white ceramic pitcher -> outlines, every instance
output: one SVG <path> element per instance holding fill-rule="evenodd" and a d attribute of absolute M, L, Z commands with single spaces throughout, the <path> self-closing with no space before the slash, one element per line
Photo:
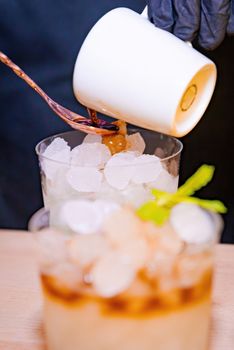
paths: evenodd
<path fill-rule="evenodd" d="M 169 33 L 154 26 L 148 19 L 145 13 L 141 15 L 127 8 L 117 8 L 107 13 L 96 23 L 87 36 L 81 48 L 76 61 L 73 79 L 74 93 L 79 102 L 88 107 L 112 117 L 117 118 L 142 127 L 179 137 L 184 135 L 191 131 L 201 118 L 209 103 L 215 87 L 216 77 L 216 68 L 213 62 L 186 43 Z"/>

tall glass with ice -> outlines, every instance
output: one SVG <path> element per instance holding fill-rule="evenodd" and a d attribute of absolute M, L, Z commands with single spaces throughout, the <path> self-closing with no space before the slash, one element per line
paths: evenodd
<path fill-rule="evenodd" d="M 211 300 L 211 288 L 213 265 L 213 247 L 219 236 L 222 225 L 220 217 L 191 204 L 179 204 L 174 207 L 167 222 L 162 227 L 142 220 L 137 216 L 134 208 L 129 206 L 121 206 L 109 200 L 97 199 L 92 201 L 84 199 L 68 201 L 61 206 L 59 215 L 66 220 L 67 226 L 45 229 L 48 224 L 48 212 L 43 210 L 34 215 L 29 224 L 30 231 L 38 231 L 37 234 L 42 254 L 40 273 L 44 299 L 44 318 L 48 350 L 110 350 L 156 350 L 207 350 L 210 320 Z M 92 215 L 92 223 L 85 213 Z"/>
<path fill-rule="evenodd" d="M 38 144 L 36 149 L 39 159 L 41 171 L 42 187 L 45 207 L 50 209 L 52 222 L 57 220 L 57 211 L 60 203 L 70 199 L 85 198 L 91 199 L 100 198 L 108 198 L 120 203 L 130 203 L 136 207 L 151 198 L 151 188 L 156 188 L 170 192 L 176 191 L 178 184 L 179 164 L 182 145 L 179 140 L 156 132 L 134 128 L 128 128 L 128 135 L 117 135 L 116 140 L 103 139 L 97 135 L 86 135 L 81 132 L 73 131 L 49 137 Z"/>

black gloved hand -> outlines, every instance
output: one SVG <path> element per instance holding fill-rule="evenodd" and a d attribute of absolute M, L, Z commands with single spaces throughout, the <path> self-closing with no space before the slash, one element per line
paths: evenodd
<path fill-rule="evenodd" d="M 188 41 L 193 41 L 197 36 L 199 45 L 205 49 L 212 50 L 219 46 L 223 40 L 226 33 L 230 34 L 234 34 L 234 0 L 147 0 L 148 6 L 148 14 L 150 21 L 160 28 L 167 30 L 183 40 Z"/>

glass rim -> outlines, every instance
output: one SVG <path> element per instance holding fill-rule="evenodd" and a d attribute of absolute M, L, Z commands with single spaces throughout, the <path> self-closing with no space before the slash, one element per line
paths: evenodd
<path fill-rule="evenodd" d="M 86 134 L 77 130 L 70 130 L 72 131 L 68 131 L 52 135 L 45 138 L 38 142 L 36 146 L 35 147 L 35 151 L 38 157 L 40 157 L 54 163 L 67 165 L 71 166 L 71 164 L 70 163 L 58 160 L 54 160 L 48 157 L 43 155 L 41 151 L 39 150 L 41 145 L 47 141 L 51 140 L 51 141 L 58 137 L 62 137 L 62 135 L 67 135 L 73 133 L 81 133 L 85 135 L 87 135 Z M 183 149 L 183 144 L 178 138 L 158 132 L 146 129 L 144 129 L 136 127 L 131 127 L 131 125 L 128 129 L 133 131 L 135 130 L 139 132 L 139 130 L 142 130 L 151 133 L 155 133 L 164 137 L 168 139 L 174 140 L 174 141 L 178 146 L 179 149 L 173 154 L 169 156 L 162 158 L 158 157 L 160 158 L 160 162 L 165 162 L 176 157 L 181 154 L 181 153 Z M 80 166 L 83 168 L 96 168 L 93 166 L 89 166 L 85 165 L 87 166 Z M 118 167 L 127 167 L 130 165 L 118 165 Z M 142 163 L 145 164 L 151 164 L 154 162 L 145 162 L 147 163 Z"/>
<path fill-rule="evenodd" d="M 49 215 L 50 211 L 49 209 L 45 207 L 41 207 L 41 208 L 37 210 L 33 213 L 32 214 L 29 219 L 27 226 L 27 230 L 32 233 L 38 232 L 42 230 L 43 228 L 44 227 L 40 227 L 37 223 L 43 216 L 44 215 Z M 49 221 L 46 225 L 46 227 L 49 227 Z"/>
<path fill-rule="evenodd" d="M 201 251 L 205 250 L 214 246 L 218 243 L 219 243 L 224 226 L 224 222 L 221 215 L 219 214 L 202 208 L 211 218 L 212 222 L 214 226 L 214 233 L 212 237 L 208 240 L 204 242 L 201 242 L 187 243 L 187 250 L 192 249 L 192 250 L 197 248 L 202 250 Z M 44 229 L 49 229 L 50 227 L 48 218 L 50 213 L 50 209 L 45 207 L 42 207 L 32 214 L 28 222 L 28 231 L 32 233 L 37 233 L 43 230 Z M 52 229 L 61 233 L 62 229 L 63 228 L 56 227 L 52 227 Z M 43 222 L 43 216 L 47 217 L 47 223 Z M 177 254 L 179 255 L 185 251 L 183 251 L 179 253 Z M 41 225 L 38 224 L 39 221 L 41 221 Z"/>

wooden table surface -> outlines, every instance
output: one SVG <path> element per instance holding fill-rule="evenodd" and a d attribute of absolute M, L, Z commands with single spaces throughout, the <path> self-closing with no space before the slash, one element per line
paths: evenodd
<path fill-rule="evenodd" d="M 44 340 L 42 326 L 42 302 L 37 274 L 37 257 L 36 243 L 32 234 L 20 231 L 12 231 L 0 230 L 0 350 L 45 350 Z M 234 349 L 234 245 L 218 245 L 216 249 L 216 268 L 213 298 L 213 315 L 211 331 L 211 350 L 230 350 Z"/>

